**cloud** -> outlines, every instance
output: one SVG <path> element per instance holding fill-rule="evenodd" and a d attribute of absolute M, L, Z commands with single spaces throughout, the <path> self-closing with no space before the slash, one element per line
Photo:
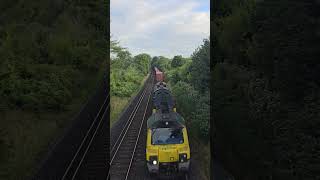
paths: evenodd
<path fill-rule="evenodd" d="M 111 0 L 111 18 L 111 33 L 114 39 L 119 40 L 121 45 L 128 48 L 130 52 L 134 55 L 145 52 L 151 54 L 152 56 L 161 55 L 169 57 L 176 55 L 190 56 L 195 49 L 202 43 L 203 38 L 209 38 L 210 28 L 209 0 L 164 0 L 160 1 L 152 0 L 136 0 L 132 1 L 126 0 Z"/>

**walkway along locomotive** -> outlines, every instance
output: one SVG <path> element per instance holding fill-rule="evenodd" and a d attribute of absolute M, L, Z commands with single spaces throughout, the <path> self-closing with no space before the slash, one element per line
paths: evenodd
<path fill-rule="evenodd" d="M 167 86 L 163 81 L 164 80 L 158 77 L 154 90 L 153 97 L 154 111 L 147 121 L 147 130 L 146 153 L 146 159 L 148 171 L 153 174 L 158 174 L 163 173 L 167 174 L 170 172 L 186 173 L 189 171 L 190 159 L 190 150 L 187 131 L 185 121 L 182 116 L 175 111 L 174 105 L 174 101 L 170 91 Z M 163 72 L 159 72 L 159 70 L 155 67 L 155 74 L 162 74 L 161 76 L 163 79 Z"/>

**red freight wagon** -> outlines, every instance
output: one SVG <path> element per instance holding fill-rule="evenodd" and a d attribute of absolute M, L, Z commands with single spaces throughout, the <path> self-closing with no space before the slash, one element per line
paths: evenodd
<path fill-rule="evenodd" d="M 156 81 L 158 82 L 162 82 L 164 79 L 164 73 L 159 70 L 159 69 L 155 67 L 155 73 Z"/>

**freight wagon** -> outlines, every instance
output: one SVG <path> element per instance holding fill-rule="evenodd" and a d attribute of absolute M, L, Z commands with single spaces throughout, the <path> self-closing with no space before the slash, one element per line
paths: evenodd
<path fill-rule="evenodd" d="M 159 82 L 165 81 L 164 80 L 164 73 L 161 71 L 156 67 L 154 67 L 156 81 Z"/>

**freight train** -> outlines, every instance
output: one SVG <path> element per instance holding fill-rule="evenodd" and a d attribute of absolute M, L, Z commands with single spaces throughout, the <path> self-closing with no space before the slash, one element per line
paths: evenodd
<path fill-rule="evenodd" d="M 149 173 L 154 175 L 178 173 L 188 173 L 190 164 L 190 150 L 186 125 L 185 121 L 181 115 L 177 113 L 174 107 L 174 101 L 170 91 L 165 82 L 163 83 L 164 73 L 155 67 L 154 70 L 157 83 L 155 85 L 153 95 L 153 102 L 155 111 L 152 114 L 147 121 L 147 130 L 146 153 L 146 162 Z"/>

